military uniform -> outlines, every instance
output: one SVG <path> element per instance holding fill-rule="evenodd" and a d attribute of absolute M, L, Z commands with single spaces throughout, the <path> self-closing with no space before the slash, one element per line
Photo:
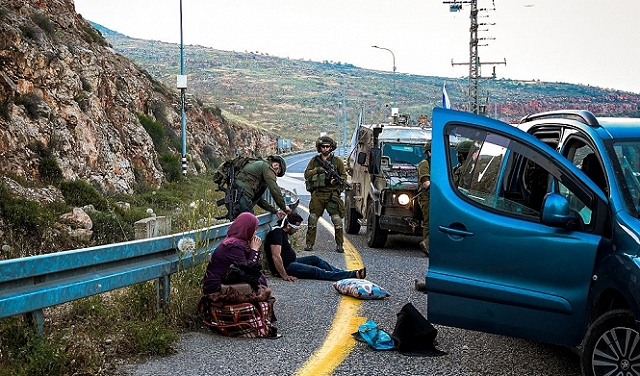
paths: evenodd
<path fill-rule="evenodd" d="M 421 186 L 421 192 L 418 199 L 423 216 L 423 220 L 422 224 L 423 230 L 423 240 L 420 246 L 423 251 L 427 256 L 429 253 L 429 215 L 430 189 L 425 190 Z M 426 181 L 430 181 L 430 158 L 427 153 L 427 148 L 425 145 L 425 154 L 427 157 L 418 164 L 418 177 L 421 185 Z M 430 144 L 428 149 L 430 151 Z"/>
<path fill-rule="evenodd" d="M 239 214 L 243 212 L 252 212 L 256 204 L 264 210 L 274 214 L 280 209 L 285 211 L 287 207 L 280 188 L 276 182 L 276 174 L 271 166 L 271 162 L 260 159 L 247 163 L 235 177 L 235 183 L 242 191 L 242 195 L 235 207 L 234 219 Z M 262 197 L 267 188 L 269 190 L 277 206 L 271 204 Z"/>
<path fill-rule="evenodd" d="M 463 167 L 464 163 L 467 158 L 470 149 L 474 142 L 470 140 L 464 140 L 459 142 L 456 148 L 458 163 L 452 170 L 453 180 L 456 186 L 462 185 L 460 179 L 463 171 Z"/>
<path fill-rule="evenodd" d="M 344 203 L 341 197 L 341 193 L 345 188 L 336 181 L 332 184 L 328 173 L 321 165 L 317 158 L 323 158 L 320 154 L 311 159 L 306 168 L 304 174 L 307 188 L 311 193 L 311 198 L 309 206 L 309 215 L 305 250 L 309 251 L 313 249 L 316 238 L 317 224 L 320 217 L 322 216 L 325 209 L 330 216 L 335 232 L 336 252 L 344 252 L 343 244 L 344 240 L 343 229 Z M 331 165 L 344 182 L 347 177 L 343 161 L 337 156 L 330 154 L 326 161 Z M 335 143 L 329 137 L 321 138 L 324 142 L 331 142 L 332 148 L 335 149 Z"/>

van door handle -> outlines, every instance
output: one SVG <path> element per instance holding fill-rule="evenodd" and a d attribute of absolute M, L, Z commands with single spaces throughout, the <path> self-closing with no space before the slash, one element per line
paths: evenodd
<path fill-rule="evenodd" d="M 438 229 L 440 232 L 452 235 L 460 236 L 465 237 L 474 235 L 474 233 L 469 231 L 439 225 Z"/>

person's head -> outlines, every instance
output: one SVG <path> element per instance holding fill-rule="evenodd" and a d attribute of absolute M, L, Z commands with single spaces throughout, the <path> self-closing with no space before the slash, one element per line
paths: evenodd
<path fill-rule="evenodd" d="M 331 138 L 327 136 L 320 136 L 316 141 L 316 147 L 318 152 L 323 154 L 324 155 L 328 155 L 332 152 L 337 148 L 337 145 L 335 141 Z"/>
<path fill-rule="evenodd" d="M 464 140 L 459 142 L 456 146 L 456 152 L 458 160 L 461 164 L 466 159 L 470 150 L 471 146 L 473 145 L 473 141 L 471 140 Z"/>
<path fill-rule="evenodd" d="M 267 159 L 271 165 L 272 168 L 275 172 L 278 177 L 281 177 L 285 175 L 286 169 L 286 161 L 281 156 L 277 155 L 271 155 L 267 157 Z"/>
<path fill-rule="evenodd" d="M 431 155 L 431 141 L 427 141 L 424 146 L 424 148 L 423 150 L 426 157 L 430 157 Z"/>
<path fill-rule="evenodd" d="M 299 229 L 303 220 L 301 216 L 296 212 L 292 212 L 288 214 L 284 217 L 282 221 L 281 226 L 284 230 L 286 232 L 290 234 L 297 232 Z"/>
<path fill-rule="evenodd" d="M 247 241 L 250 241 L 256 232 L 259 225 L 259 221 L 257 217 L 253 214 L 249 212 L 243 212 L 234 220 L 228 228 L 227 233 L 227 238 L 234 238 Z"/>

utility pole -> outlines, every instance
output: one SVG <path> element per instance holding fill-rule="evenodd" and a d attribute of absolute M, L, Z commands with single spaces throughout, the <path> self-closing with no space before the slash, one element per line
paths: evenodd
<path fill-rule="evenodd" d="M 343 157 L 346 157 L 347 153 L 347 147 L 346 143 L 347 137 L 347 121 L 346 98 L 346 91 L 344 79 L 344 74 L 342 77 L 342 106 L 343 124 L 343 128 L 342 126 L 343 132 Z"/>
<path fill-rule="evenodd" d="M 181 93 L 181 129 L 182 151 L 182 157 L 181 159 L 183 176 L 186 176 L 187 172 L 186 143 L 186 123 L 185 104 L 185 100 L 187 85 L 187 76 L 185 75 L 184 58 L 183 30 L 182 27 L 182 0 L 180 0 L 180 75 L 177 76 L 177 88 L 179 88 Z"/>
<path fill-rule="evenodd" d="M 477 0 L 454 0 L 452 1 L 443 1 L 444 4 L 449 4 L 450 12 L 457 12 L 461 10 L 463 4 L 471 4 L 470 15 L 470 31 L 469 54 L 469 62 L 463 63 L 454 63 L 452 59 L 452 66 L 459 65 L 468 65 L 469 69 L 469 82 L 468 91 L 469 111 L 476 114 L 483 114 L 486 109 L 486 102 L 484 106 L 479 106 L 480 79 L 483 79 L 480 72 L 482 64 L 489 65 L 494 65 L 493 70 L 493 76 L 484 78 L 496 79 L 495 69 L 495 65 L 506 65 L 506 59 L 502 62 L 481 62 L 479 57 L 478 50 L 478 46 L 487 46 L 487 44 L 478 45 L 478 42 L 492 39 L 494 38 L 481 38 L 478 36 L 479 26 L 486 26 L 494 24 L 482 23 L 478 23 L 478 15 L 479 11 L 487 11 L 490 9 L 484 8 L 478 9 Z"/>

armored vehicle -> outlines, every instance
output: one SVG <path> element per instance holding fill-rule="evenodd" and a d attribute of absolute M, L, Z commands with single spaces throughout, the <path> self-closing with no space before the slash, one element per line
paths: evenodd
<path fill-rule="evenodd" d="M 392 116 L 392 122 L 376 124 L 361 124 L 354 135 L 355 145 L 347 159 L 347 170 L 351 188 L 345 192 L 345 231 L 350 234 L 358 234 L 362 226 L 366 226 L 367 245 L 376 248 L 384 247 L 389 234 L 399 234 L 422 235 L 422 213 L 416 197 L 419 193 L 417 166 L 424 158 L 424 144 L 431 139 L 431 128 L 426 126 L 409 126 L 409 115 Z"/>

